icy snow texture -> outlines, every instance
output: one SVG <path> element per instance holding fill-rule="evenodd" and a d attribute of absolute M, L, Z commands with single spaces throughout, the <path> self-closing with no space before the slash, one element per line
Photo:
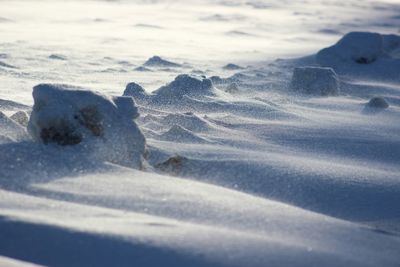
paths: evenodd
<path fill-rule="evenodd" d="M 294 70 L 291 82 L 291 86 L 294 90 L 309 94 L 320 95 L 324 96 L 331 95 L 339 95 L 339 83 L 338 78 L 335 72 L 331 68 L 311 67 L 298 67 L 294 69 Z"/>
<path fill-rule="evenodd" d="M 108 161 L 131 167 L 139 168 L 142 164 L 142 159 L 145 149 L 145 140 L 143 135 L 133 120 L 139 116 L 139 114 L 132 98 L 128 97 L 116 97 L 112 99 L 100 94 L 67 85 L 41 84 L 34 87 L 33 92 L 34 104 L 32 113 L 29 122 L 28 129 L 35 140 L 47 143 L 56 143 L 62 145 L 73 145 L 82 143 L 85 147 L 92 147 Z"/>

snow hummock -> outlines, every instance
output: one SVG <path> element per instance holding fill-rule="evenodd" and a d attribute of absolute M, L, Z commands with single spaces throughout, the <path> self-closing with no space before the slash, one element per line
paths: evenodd
<path fill-rule="evenodd" d="M 400 67 L 399 50 L 400 52 L 400 36 L 392 34 L 384 34 L 369 32 L 351 32 L 347 34 L 334 45 L 319 51 L 316 55 L 316 63 L 325 67 L 331 67 L 339 74 L 366 78 L 370 80 L 373 79 L 399 81 L 400 77 L 397 71 Z"/>
<path fill-rule="evenodd" d="M 184 142 L 191 143 L 204 143 L 208 142 L 207 140 L 199 136 L 195 133 L 179 125 L 173 125 L 169 130 L 161 135 L 161 139 L 163 140 L 181 142 L 186 143 Z"/>
<path fill-rule="evenodd" d="M 123 91 L 123 96 L 128 96 L 132 97 L 137 101 L 145 100 L 149 95 L 146 92 L 144 88 L 140 85 L 134 82 L 131 82 L 127 84 L 124 93 Z"/>
<path fill-rule="evenodd" d="M 14 114 L 10 116 L 11 119 L 15 121 L 21 125 L 25 127 L 27 127 L 29 119 L 28 113 L 22 110 L 20 110 L 14 113 Z"/>
<path fill-rule="evenodd" d="M 223 67 L 223 69 L 228 70 L 239 70 L 244 68 L 236 64 L 230 63 L 229 63 Z"/>
<path fill-rule="evenodd" d="M 326 96 L 329 95 L 339 95 L 339 83 L 338 76 L 332 68 L 314 67 L 298 67 L 294 69 L 294 70 L 291 82 L 291 86 L 294 90 L 305 93 L 310 94 Z"/>
<path fill-rule="evenodd" d="M 0 67 L 9 68 L 14 69 L 18 68 L 17 67 L 6 63 L 2 61 L 0 61 Z"/>
<path fill-rule="evenodd" d="M 28 139 L 28 135 L 25 128 L 2 112 L 0 110 L 0 136 L 2 141 L 0 141 L 2 143 L 4 143 L 4 141 L 20 141 Z"/>
<path fill-rule="evenodd" d="M 49 59 L 58 60 L 67 60 L 67 59 L 64 55 L 56 54 L 51 54 L 49 57 Z"/>
<path fill-rule="evenodd" d="M 139 116 L 138 111 L 132 98 L 130 97 L 116 97 L 112 99 L 101 94 L 68 85 L 46 84 L 40 84 L 33 88 L 34 107 L 29 121 L 28 128 L 29 132 L 36 141 L 46 143 L 55 143 L 61 145 L 73 145 L 80 144 L 85 147 L 95 149 L 96 153 L 101 155 L 108 161 L 128 166 L 139 168 L 142 163 L 142 159 L 145 149 L 145 138 L 133 120 Z"/>
<path fill-rule="evenodd" d="M 150 58 L 143 64 L 143 66 L 150 67 L 180 67 L 181 65 L 164 59 L 158 56 L 154 56 Z"/>
<path fill-rule="evenodd" d="M 368 103 L 367 102 L 367 107 L 373 108 L 377 108 L 384 109 L 388 108 L 389 106 L 388 102 L 382 97 L 372 97 Z"/>
<path fill-rule="evenodd" d="M 369 64 L 375 61 L 380 57 L 384 55 L 383 40 L 383 36 L 377 33 L 361 32 L 351 32 L 343 37 L 340 41 L 333 46 L 324 49 L 317 53 L 317 62 L 323 65 L 328 65 L 335 61 L 352 62 L 360 64 Z"/>

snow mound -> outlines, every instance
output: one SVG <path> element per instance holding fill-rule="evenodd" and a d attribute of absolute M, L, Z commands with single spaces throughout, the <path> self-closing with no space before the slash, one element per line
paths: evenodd
<path fill-rule="evenodd" d="M 152 70 L 148 68 L 141 66 L 138 67 L 133 70 L 140 72 L 151 72 Z"/>
<path fill-rule="evenodd" d="M 62 60 L 64 61 L 68 59 L 64 56 L 59 54 L 51 54 L 49 57 L 49 59 L 58 60 Z"/>
<path fill-rule="evenodd" d="M 214 95 L 214 88 L 212 83 L 210 79 L 202 78 L 204 79 L 199 79 L 186 74 L 181 74 L 176 77 L 173 81 L 166 85 L 156 90 L 154 93 L 156 96 L 164 98 L 180 98 L 186 95 L 192 96 L 195 95 Z"/>
<path fill-rule="evenodd" d="M 30 107 L 16 102 L 10 100 L 0 99 L 0 110 L 4 111 L 21 110 L 25 110 L 30 109 Z"/>
<path fill-rule="evenodd" d="M 138 84 L 134 82 L 129 82 L 131 83 L 128 83 L 125 90 L 123 94 L 123 96 L 130 96 L 134 98 L 136 100 L 143 100 L 147 98 L 148 98 L 149 95 L 146 92 L 143 87 Z"/>
<path fill-rule="evenodd" d="M 228 70 L 239 70 L 244 68 L 236 64 L 230 63 L 226 65 L 223 67 L 223 69 Z"/>
<path fill-rule="evenodd" d="M 186 143 L 207 143 L 207 140 L 197 135 L 191 131 L 179 125 L 173 125 L 168 131 L 164 133 L 160 136 L 162 140 L 179 142 Z"/>
<path fill-rule="evenodd" d="M 0 143 L 5 143 L 5 141 L 19 141 L 27 139 L 29 137 L 24 127 L 19 124 L 5 115 L 4 113 L 0 111 L 0 136 L 2 136 Z"/>
<path fill-rule="evenodd" d="M 347 34 L 333 46 L 323 49 L 317 53 L 316 58 L 318 63 L 324 66 L 331 66 L 341 62 L 351 62 L 359 64 L 370 64 L 376 61 L 380 58 L 390 58 L 396 50 L 398 51 L 400 47 L 400 37 L 395 35 L 383 35 L 378 33 L 364 32 L 352 32 Z"/>
<path fill-rule="evenodd" d="M 33 88 L 34 107 L 28 125 L 28 131 L 36 141 L 46 143 L 55 143 L 61 145 L 75 145 L 79 144 L 88 149 L 93 149 L 95 153 L 104 160 L 123 165 L 137 168 L 141 167 L 142 161 L 142 157 L 145 151 L 145 138 L 133 120 L 139 116 L 137 108 L 131 97 L 116 97 L 112 99 L 97 93 L 68 85 L 40 84 Z"/>
<path fill-rule="evenodd" d="M 226 87 L 225 91 L 229 93 L 234 94 L 239 92 L 239 88 L 237 84 L 238 83 L 231 83 Z"/>
<path fill-rule="evenodd" d="M 143 66 L 150 67 L 180 67 L 181 65 L 167 60 L 160 58 L 162 57 L 156 56 L 154 56 L 150 58 L 143 64 Z"/>
<path fill-rule="evenodd" d="M 209 130 L 211 126 L 209 124 L 207 121 L 201 118 L 195 114 L 191 112 L 187 112 L 185 113 L 180 113 L 168 114 L 167 116 L 163 117 L 161 122 L 170 126 L 179 125 L 191 131 L 199 132 L 201 131 L 205 131 Z"/>
<path fill-rule="evenodd" d="M 374 97 L 370 99 L 370 100 L 366 105 L 367 107 L 374 108 L 385 109 L 389 107 L 389 105 L 387 101 L 382 97 Z"/>
<path fill-rule="evenodd" d="M 332 68 L 314 67 L 299 67 L 294 69 L 294 70 L 291 82 L 291 87 L 293 90 L 309 94 L 326 96 L 329 95 L 339 95 L 339 83 L 338 76 Z"/>
<path fill-rule="evenodd" d="M 6 63 L 2 61 L 0 61 L 0 67 L 9 68 L 14 69 L 18 68 L 14 66 Z"/>
<path fill-rule="evenodd" d="M 10 116 L 10 118 L 21 125 L 25 127 L 27 127 L 29 119 L 27 112 L 23 111 L 17 111 L 17 112 Z"/>

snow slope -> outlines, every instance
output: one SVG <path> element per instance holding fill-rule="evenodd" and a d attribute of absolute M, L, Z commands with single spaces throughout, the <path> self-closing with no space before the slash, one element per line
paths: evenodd
<path fill-rule="evenodd" d="M 0 266 L 357 266 L 400 266 L 400 86 L 398 75 L 400 40 L 398 35 L 400 5 L 394 1 L 242 1 L 127 1 L 13 1 L 3 0 L 0 11 L 0 80 Z M 52 141 L 79 134 L 79 144 L 43 142 L 43 129 L 53 129 Z M 22 113 L 31 117 L 28 129 L 26 119 Z M 81 91 L 91 89 L 101 93 Z"/>

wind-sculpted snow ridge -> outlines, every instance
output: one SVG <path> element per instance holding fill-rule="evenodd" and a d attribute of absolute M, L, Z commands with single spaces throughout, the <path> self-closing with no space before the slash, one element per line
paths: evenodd
<path fill-rule="evenodd" d="M 35 140 L 46 144 L 51 143 L 55 143 L 61 145 L 78 145 L 87 149 L 93 149 L 95 153 L 102 156 L 105 160 L 131 167 L 140 168 L 142 164 L 142 160 L 145 149 L 145 140 L 143 135 L 133 120 L 137 118 L 139 114 L 132 97 L 118 97 L 110 98 L 100 94 L 90 91 L 86 91 L 79 88 L 67 85 L 41 84 L 34 87 L 33 92 L 34 104 L 28 127 L 29 132 Z"/>
<path fill-rule="evenodd" d="M 162 107 L 165 111 L 182 112 L 200 112 L 204 113 L 213 112 L 228 112 L 244 116 L 256 116 L 273 119 L 280 118 L 287 118 L 293 116 L 277 106 L 271 105 L 265 102 L 252 99 L 237 99 L 233 95 L 215 87 L 211 79 L 205 78 L 199 78 L 185 74 L 180 74 L 173 81 L 149 94 L 141 86 L 134 83 L 129 83 L 124 92 L 124 96 L 132 96 L 138 104 L 147 108 L 158 109 Z"/>

